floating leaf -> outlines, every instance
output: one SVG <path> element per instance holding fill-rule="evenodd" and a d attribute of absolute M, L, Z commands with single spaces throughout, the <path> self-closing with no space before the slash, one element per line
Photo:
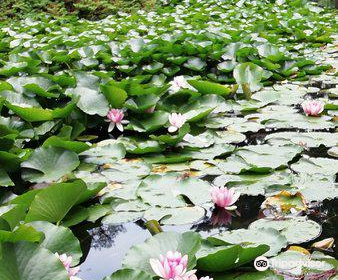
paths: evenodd
<path fill-rule="evenodd" d="M 34 280 L 38 279 L 43 280 L 48 280 L 52 279 L 59 280 L 68 280 L 69 278 L 64 267 L 58 258 L 51 252 L 44 248 L 40 247 L 33 243 L 20 242 L 13 244 L 7 243 L 3 243 L 1 247 L 2 254 L 2 258 L 0 258 L 0 273 L 3 279 L 19 279 Z"/>
<path fill-rule="evenodd" d="M 26 168 L 23 174 L 23 178 L 28 181 L 37 182 L 49 182 L 56 181 L 66 174 L 72 171 L 79 165 L 79 161 L 78 156 L 74 152 L 66 150 L 62 148 L 56 147 L 42 147 L 35 150 L 31 155 L 29 159 L 21 164 L 21 167 Z"/>
<path fill-rule="evenodd" d="M 156 235 L 148 239 L 142 244 L 134 246 L 128 251 L 123 261 L 123 266 L 129 268 L 140 269 L 148 273 L 152 276 L 156 276 L 150 266 L 149 260 L 150 258 L 159 259 L 160 254 L 165 255 L 169 251 L 179 251 L 183 255 L 188 255 L 188 270 L 192 269 L 196 263 L 195 253 L 200 247 L 201 238 L 199 234 L 194 232 L 186 232 L 182 234 L 177 233 L 173 232 L 164 232 Z"/>
<path fill-rule="evenodd" d="M 105 277 L 103 280 L 131 280 L 135 279 L 140 280 L 152 280 L 152 278 L 150 275 L 143 271 L 131 269 L 122 269 L 115 272 L 110 276 Z"/>
<path fill-rule="evenodd" d="M 53 223 L 57 222 L 59 223 L 76 203 L 86 188 L 84 183 L 79 180 L 69 183 L 60 183 L 51 185 L 43 190 L 36 194 L 34 199 L 30 207 L 26 217 L 26 222 L 39 221 L 47 221 Z"/>
<path fill-rule="evenodd" d="M 269 210 L 273 212 L 276 211 L 278 215 L 279 214 L 292 214 L 305 211 L 307 210 L 307 205 L 304 196 L 300 193 L 298 192 L 294 195 L 287 191 L 283 190 L 283 191 L 276 195 L 267 198 L 262 204 L 261 208 L 265 210 Z"/>
<path fill-rule="evenodd" d="M 268 256 L 273 256 L 277 254 L 281 249 L 287 247 L 287 242 L 286 238 L 275 229 L 271 228 L 263 228 L 261 229 L 240 229 L 229 231 L 224 232 L 220 234 L 209 237 L 208 240 L 214 245 L 219 245 L 242 244 L 265 244 L 269 246 L 270 250 L 263 255 Z"/>
<path fill-rule="evenodd" d="M 210 192 L 210 186 L 207 182 L 194 178 L 183 178 L 179 175 L 174 173 L 169 173 L 162 176 L 160 175 L 151 175 L 144 179 L 137 191 L 138 196 L 141 197 L 144 202 L 153 206 L 170 207 L 183 207 L 187 205 L 184 199 L 184 196 L 195 205 L 199 205 L 211 201 Z"/>
<path fill-rule="evenodd" d="M 218 95 L 225 96 L 229 95 L 232 91 L 232 89 L 227 86 L 211 82 L 207 81 L 193 80 L 188 80 L 188 83 L 192 86 L 202 94 L 214 94 Z"/>
<path fill-rule="evenodd" d="M 269 246 L 265 245 L 260 245 L 252 244 L 243 246 L 239 245 L 219 246 L 213 246 L 208 242 L 203 242 L 201 248 L 197 253 L 197 267 L 202 270 L 210 272 L 220 272 L 235 268 L 247 263 L 253 260 L 257 257 L 263 254 L 269 250 Z"/>
<path fill-rule="evenodd" d="M 289 218 L 282 220 L 274 220 L 267 218 L 260 219 L 250 224 L 249 229 L 256 229 L 258 230 L 262 228 L 273 228 L 278 230 L 281 234 L 285 236 L 289 244 L 295 244 L 300 243 L 307 242 L 314 239 L 320 235 L 321 231 L 321 226 L 315 222 L 304 217 L 295 217 L 293 218 Z"/>
<path fill-rule="evenodd" d="M 56 226 L 50 223 L 41 221 L 36 221 L 29 224 L 38 231 L 44 233 L 44 239 L 39 245 L 45 248 L 54 253 L 65 254 L 73 257 L 72 267 L 78 264 L 82 255 L 80 244 L 78 240 L 71 231 L 71 230 L 65 227 L 61 226 Z"/>

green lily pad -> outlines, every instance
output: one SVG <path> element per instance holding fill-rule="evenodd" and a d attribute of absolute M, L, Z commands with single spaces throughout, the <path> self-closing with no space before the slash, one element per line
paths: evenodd
<path fill-rule="evenodd" d="M 195 205 L 199 205 L 211 201 L 210 192 L 210 186 L 207 182 L 194 178 L 181 178 L 179 174 L 169 173 L 162 176 L 160 175 L 151 175 L 142 181 L 137 191 L 138 196 L 141 197 L 144 202 L 153 206 L 168 207 L 182 207 L 187 206 L 187 202 L 185 202 L 184 197 L 185 197 Z"/>
<path fill-rule="evenodd" d="M 47 221 L 52 223 L 61 221 L 76 203 L 86 189 L 85 185 L 82 181 L 78 180 L 71 183 L 62 183 L 54 184 L 42 190 L 37 194 L 35 196 L 33 201 L 30 206 L 25 220 L 26 222 L 39 221 Z"/>
<path fill-rule="evenodd" d="M 5 279 L 21 279 L 34 280 L 38 279 L 45 280 L 55 279 L 56 280 L 68 280 L 69 278 L 64 267 L 58 258 L 51 252 L 44 248 L 40 247 L 33 243 L 19 242 L 14 244 L 7 243 L 3 243 L 1 247 L 2 257 L 0 260 L 0 270 L 1 276 Z"/>
<path fill-rule="evenodd" d="M 219 245 L 242 244 L 265 244 L 269 246 L 270 250 L 263 255 L 268 256 L 273 256 L 277 254 L 281 249 L 287 247 L 287 242 L 286 238 L 275 229 L 271 228 L 266 228 L 262 229 L 240 229 L 229 231 L 224 232 L 220 234 L 209 237 L 208 240 L 210 242 L 214 245 Z"/>
<path fill-rule="evenodd" d="M 9 227 L 4 230 L 0 225 L 0 240 L 2 243 L 9 242 L 14 243 L 22 241 L 33 242 L 31 243 L 40 242 L 43 238 L 43 234 L 34 229 L 32 226 L 26 225 L 19 225 L 14 231 L 10 231 L 9 225 L 7 226 Z"/>
<path fill-rule="evenodd" d="M 168 144 L 173 146 L 182 141 L 183 137 L 190 131 L 190 127 L 189 124 L 186 123 L 179 129 L 177 134 L 166 134 L 158 136 L 154 135 L 150 135 L 150 138 L 154 140 Z"/>
<path fill-rule="evenodd" d="M 237 272 L 229 274 L 221 275 L 217 275 L 213 278 L 216 280 L 283 280 L 284 278 L 283 276 L 277 275 L 272 271 L 271 270 L 267 270 L 262 272 L 255 271 L 257 272 Z"/>
<path fill-rule="evenodd" d="M 202 219 L 205 215 L 206 211 L 204 208 L 197 206 L 191 207 L 167 208 L 157 207 L 153 207 L 145 211 L 143 218 L 147 220 L 158 220 L 161 224 L 168 225 L 177 225 L 192 224 Z"/>
<path fill-rule="evenodd" d="M 155 275 L 149 263 L 149 259 L 153 258 L 159 260 L 160 254 L 165 255 L 169 251 L 177 251 L 184 255 L 188 255 L 188 270 L 192 269 L 196 263 L 195 254 L 200 246 L 201 238 L 199 234 L 194 232 L 186 232 L 182 234 L 177 233 L 173 232 L 163 232 L 151 237 L 145 241 L 145 243 L 134 246 L 127 252 L 123 261 L 123 267 L 143 270 L 152 276 L 156 276 Z"/>
<path fill-rule="evenodd" d="M 35 150 L 31 155 L 29 159 L 21 164 L 21 167 L 25 169 L 22 176 L 25 180 L 33 182 L 50 182 L 59 180 L 63 176 L 72 171 L 79 165 L 79 160 L 77 154 L 71 151 L 66 150 L 62 148 L 56 147 L 42 147 Z"/>
<path fill-rule="evenodd" d="M 241 85 L 244 92 L 247 86 L 249 91 L 253 92 L 257 91 L 262 88 L 263 85 L 262 85 L 261 81 L 266 79 L 270 77 L 272 73 L 270 73 L 259 66 L 253 63 L 250 62 L 239 64 L 235 67 L 233 74 L 236 80 L 237 84 Z"/>
<path fill-rule="evenodd" d="M 219 246 L 213 246 L 208 242 L 202 242 L 201 249 L 197 253 L 197 265 L 198 269 L 205 271 L 212 272 L 220 272 L 235 268 L 247 263 L 253 260 L 257 257 L 263 254 L 269 250 L 269 245 L 262 245 L 252 244 L 244 246 L 239 245 Z"/>
<path fill-rule="evenodd" d="M 310 241 L 316 238 L 320 235 L 321 231 L 321 226 L 317 223 L 304 217 L 293 217 L 295 218 L 290 218 L 283 220 L 273 220 L 266 218 L 260 219 L 250 224 L 249 229 L 254 229 L 258 230 L 264 228 L 264 229 L 269 228 L 273 228 L 278 230 L 281 234 L 285 236 L 289 244 L 297 244 Z"/>
<path fill-rule="evenodd" d="M 105 277 L 103 280 L 152 280 L 152 278 L 150 275 L 143 271 L 131 269 L 122 269 L 115 272 L 110 276 Z"/>
<path fill-rule="evenodd" d="M 229 95 L 232 91 L 232 89 L 230 87 L 223 85 L 207 81 L 195 80 L 188 80 L 188 83 L 196 89 L 196 90 L 202 94 L 214 94 L 218 95 L 225 96 Z"/>
<path fill-rule="evenodd" d="M 302 157 L 298 162 L 291 165 L 291 169 L 295 171 L 296 172 L 308 174 L 318 174 L 333 175 L 337 173 L 338 171 L 338 167 L 337 162 L 335 159 L 325 158 L 306 158 Z"/>
<path fill-rule="evenodd" d="M 58 253 L 59 255 L 66 254 L 73 257 L 72 267 L 78 264 L 82 255 L 82 253 L 79 240 L 75 237 L 71 230 L 65 227 L 61 226 L 56 226 L 50 223 L 42 221 L 36 221 L 29 224 L 38 231 L 44 233 L 44 239 L 39 245 L 45 248 L 54 253 Z"/>

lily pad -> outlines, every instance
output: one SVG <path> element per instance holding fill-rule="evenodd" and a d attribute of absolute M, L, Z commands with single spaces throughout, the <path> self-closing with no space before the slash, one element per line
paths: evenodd
<path fill-rule="evenodd" d="M 110 276 L 105 277 L 103 280 L 146 280 L 152 280 L 152 278 L 150 275 L 143 271 L 131 269 L 122 269 L 115 272 Z"/>
<path fill-rule="evenodd" d="M 79 240 L 75 237 L 71 230 L 65 227 L 61 226 L 56 226 L 50 223 L 41 221 L 38 221 L 30 223 L 36 230 L 44 234 L 44 240 L 39 245 L 45 248 L 54 253 L 58 253 L 59 255 L 66 254 L 73 257 L 72 267 L 78 264 L 82 255 L 82 253 Z"/>
<path fill-rule="evenodd" d="M 2 257 L 0 260 L 0 272 L 4 279 L 18 279 L 37 280 L 35 279 L 48 280 L 52 279 L 59 280 L 68 280 L 69 278 L 64 267 L 58 258 L 51 252 L 44 248 L 40 247 L 33 243 L 19 242 L 14 244 L 7 243 L 3 243 L 1 247 L 2 253 Z"/>
<path fill-rule="evenodd" d="M 182 178 L 179 174 L 171 173 L 163 175 L 151 175 L 143 180 L 137 191 L 138 196 L 145 202 L 153 206 L 170 207 L 183 207 L 188 205 L 184 198 L 186 198 L 195 205 L 199 205 L 211 201 L 210 192 L 210 186 L 207 182 L 194 178 Z"/>
<path fill-rule="evenodd" d="M 168 225 L 177 225 L 192 224 L 202 219 L 205 215 L 206 211 L 204 208 L 197 206 L 191 207 L 167 208 L 154 207 L 149 209 L 145 211 L 144 215 L 144 219 L 149 220 L 158 220 L 161 224 Z"/>
<path fill-rule="evenodd" d="M 196 260 L 195 255 L 200 246 L 201 238 L 199 234 L 194 232 L 186 232 L 182 234 L 177 233 L 173 232 L 164 232 L 156 235 L 148 239 L 142 244 L 134 246 L 128 251 L 123 261 L 123 267 L 143 270 L 148 273 L 152 276 L 156 276 L 150 266 L 149 259 L 153 258 L 159 260 L 160 254 L 165 255 L 169 251 L 177 251 L 184 255 L 188 255 L 188 269 L 192 269 L 196 265 Z"/>
<path fill-rule="evenodd" d="M 198 269 L 205 271 L 212 272 L 220 272 L 235 268 L 240 266 L 253 260 L 257 257 L 263 254 L 269 250 L 269 246 L 265 245 L 258 245 L 256 244 L 244 245 L 213 246 L 208 242 L 203 242 L 201 248 L 197 253 L 197 265 Z"/>
<path fill-rule="evenodd" d="M 31 155 L 29 159 L 21 164 L 21 167 L 25 168 L 23 174 L 23 178 L 28 181 L 35 182 L 50 182 L 59 180 L 63 176 L 72 171 L 78 166 L 80 162 L 76 153 L 57 147 L 42 147 L 35 150 Z"/>
<path fill-rule="evenodd" d="M 81 195 L 86 189 L 85 185 L 82 181 L 78 180 L 71 183 L 60 183 L 51 185 L 43 190 L 36 194 L 32 203 L 31 204 L 25 220 L 27 222 L 37 221 L 60 222 L 66 215 L 73 206 L 74 206 L 81 196 Z"/>
<path fill-rule="evenodd" d="M 284 249 L 287 245 L 287 239 L 275 229 L 271 228 L 264 228 L 262 229 L 240 229 L 229 231 L 224 232 L 220 234 L 209 237 L 208 239 L 213 245 L 217 245 L 244 244 L 265 244 L 269 246 L 270 250 L 263 255 L 268 256 L 273 256 L 280 252 L 283 247 Z"/>
<path fill-rule="evenodd" d="M 316 238 L 320 235 L 322 229 L 320 225 L 315 222 L 304 217 L 296 217 L 292 218 L 288 218 L 283 220 L 274 220 L 267 218 L 260 219 L 250 224 L 249 229 L 256 229 L 256 230 L 269 228 L 273 228 L 279 231 L 283 235 L 285 236 L 289 244 L 297 244 L 310 241 Z"/>

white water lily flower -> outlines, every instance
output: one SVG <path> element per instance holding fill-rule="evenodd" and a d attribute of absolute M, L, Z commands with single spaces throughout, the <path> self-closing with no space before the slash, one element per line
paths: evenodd
<path fill-rule="evenodd" d="M 188 89 L 196 91 L 187 81 L 184 76 L 176 76 L 169 84 L 172 86 L 168 89 L 172 92 L 177 92 L 182 89 Z"/>

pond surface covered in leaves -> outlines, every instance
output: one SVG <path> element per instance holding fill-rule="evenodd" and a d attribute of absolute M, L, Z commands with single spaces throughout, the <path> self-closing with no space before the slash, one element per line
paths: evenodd
<path fill-rule="evenodd" d="M 187 270 L 197 269 L 198 276 L 208 275 L 216 280 L 239 279 L 254 280 L 275 279 L 335 279 L 338 265 L 335 241 L 337 236 L 338 76 L 337 24 L 334 11 L 326 10 L 304 0 L 250 1 L 190 1 L 176 4 L 170 2 L 154 12 L 140 11 L 133 15 L 122 13 L 97 22 L 69 19 L 27 20 L 2 26 L 0 30 L 0 243 L 0 279 L 51 280 L 68 280 L 79 271 L 70 267 L 81 267 L 77 276 L 85 280 L 146 280 L 153 280 L 156 274 L 149 261 L 168 251 L 179 251 L 188 256 Z M 262 254 L 276 263 L 263 273 L 253 270 L 253 260 Z M 306 265 L 283 267 L 277 263 L 284 260 L 316 260 L 322 267 L 316 270 Z M 211 192 L 224 191 L 230 189 L 226 200 L 212 198 Z"/>

